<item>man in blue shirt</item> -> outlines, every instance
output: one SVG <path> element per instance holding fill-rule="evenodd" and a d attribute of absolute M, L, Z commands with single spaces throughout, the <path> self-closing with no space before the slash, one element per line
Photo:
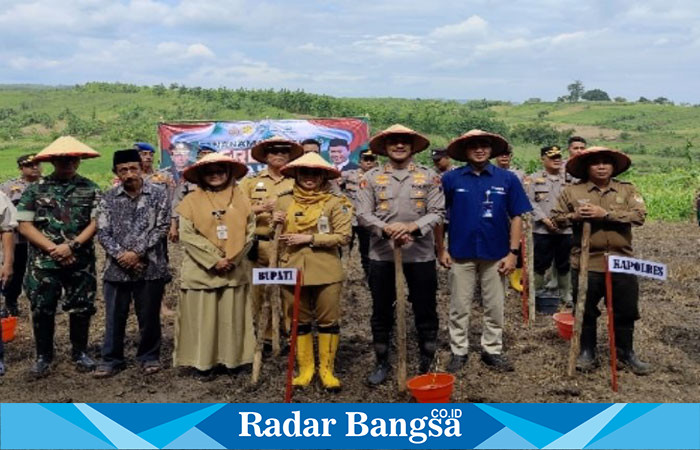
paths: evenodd
<path fill-rule="evenodd" d="M 488 366 L 501 371 L 512 371 L 513 367 L 502 354 L 505 290 L 505 277 L 516 268 L 522 224 L 521 215 L 533 209 L 516 174 L 492 165 L 489 160 L 508 151 L 508 142 L 499 135 L 479 130 L 472 130 L 462 136 L 453 140 L 448 147 L 448 152 L 452 159 L 469 162 L 465 166 L 455 169 L 444 175 L 442 179 L 447 211 L 450 216 L 449 229 L 449 249 L 441 251 L 440 264 L 450 268 L 450 300 L 449 327 L 452 357 L 447 371 L 458 372 L 468 360 L 468 335 L 470 310 L 476 282 L 480 283 L 484 310 L 484 323 L 481 341 L 482 352 L 481 359 Z"/>

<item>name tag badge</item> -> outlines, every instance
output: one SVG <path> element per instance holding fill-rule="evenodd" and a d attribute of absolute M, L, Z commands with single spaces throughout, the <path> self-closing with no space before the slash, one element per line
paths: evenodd
<path fill-rule="evenodd" d="M 485 218 L 492 218 L 493 216 L 493 202 L 491 201 L 484 201 L 483 204 L 483 210 L 482 217 Z"/>
<path fill-rule="evenodd" d="M 330 226 L 329 219 L 327 216 L 323 215 L 319 217 L 317 224 L 318 232 L 321 234 L 329 234 L 330 232 Z"/>
<path fill-rule="evenodd" d="M 217 238 L 220 240 L 226 240 L 228 239 L 227 226 L 225 225 L 218 225 L 216 229 L 217 234 Z"/>

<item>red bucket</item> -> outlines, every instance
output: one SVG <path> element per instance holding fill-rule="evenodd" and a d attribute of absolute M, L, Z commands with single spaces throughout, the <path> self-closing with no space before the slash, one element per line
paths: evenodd
<path fill-rule="evenodd" d="M 572 336 L 573 331 L 574 317 L 570 312 L 561 312 L 553 315 L 553 320 L 555 321 L 559 334 L 562 338 L 566 340 L 570 340 Z"/>
<path fill-rule="evenodd" d="M 12 316 L 0 319 L 2 322 L 2 341 L 7 342 L 11 341 L 15 338 L 15 334 L 17 323 L 17 317 Z"/>
<path fill-rule="evenodd" d="M 428 373 L 414 377 L 407 381 L 407 386 L 416 401 L 420 403 L 449 403 L 453 387 L 455 378 L 452 374 L 446 373 Z"/>

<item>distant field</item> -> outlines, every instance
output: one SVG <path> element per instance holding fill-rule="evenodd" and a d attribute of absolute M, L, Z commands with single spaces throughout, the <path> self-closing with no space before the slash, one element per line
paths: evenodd
<path fill-rule="evenodd" d="M 639 185 L 647 201 L 651 218 L 667 220 L 688 220 L 693 214 L 692 199 L 700 184 L 700 107 L 633 103 L 592 102 L 578 103 L 530 103 L 518 105 L 480 100 L 463 103 L 436 100 L 337 98 L 294 91 L 205 89 L 176 86 L 141 87 L 121 84 L 89 83 L 78 87 L 53 89 L 46 87 L 5 87 L 0 90 L 0 181 L 16 175 L 15 159 L 19 154 L 39 150 L 62 134 L 74 135 L 102 153 L 104 157 L 83 162 L 81 172 L 105 187 L 112 177 L 110 169 L 112 151 L 131 145 L 136 140 L 155 141 L 157 121 L 194 120 L 234 120 L 272 118 L 369 116 L 373 133 L 393 123 L 402 123 L 427 134 L 434 146 L 446 145 L 449 140 L 471 128 L 484 128 L 504 134 L 514 144 L 516 165 L 530 172 L 539 167 L 539 147 L 548 144 L 565 145 L 565 138 L 573 133 L 586 137 L 591 145 L 602 145 L 626 151 L 633 158 L 633 169 L 625 176 Z M 418 156 L 423 163 L 430 163 L 427 152 Z"/>

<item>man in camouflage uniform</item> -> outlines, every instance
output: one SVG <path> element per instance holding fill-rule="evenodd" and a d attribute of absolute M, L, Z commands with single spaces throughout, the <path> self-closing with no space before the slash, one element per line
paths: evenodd
<path fill-rule="evenodd" d="M 554 262 L 556 270 L 557 284 L 564 303 L 571 304 L 571 299 L 569 275 L 570 266 L 571 234 L 571 227 L 561 229 L 550 219 L 551 211 L 557 203 L 558 198 L 566 183 L 561 173 L 562 151 L 556 146 L 541 147 L 542 170 L 533 174 L 526 188 L 530 200 L 533 206 L 533 228 L 535 287 L 536 291 L 543 289 L 545 284 L 544 277 L 547 270 Z"/>
<path fill-rule="evenodd" d="M 294 179 L 283 175 L 280 170 L 285 165 L 303 154 L 302 146 L 288 139 L 279 137 L 274 137 L 260 142 L 251 149 L 251 157 L 257 161 L 268 166 L 254 176 L 243 179 L 240 188 L 250 200 L 252 210 L 256 217 L 255 241 L 252 254 L 255 258 L 254 268 L 265 268 L 269 266 L 274 232 L 272 225 L 272 217 L 278 197 L 283 194 L 291 192 L 294 185 Z M 264 285 L 254 285 L 251 290 L 253 310 L 256 315 L 264 300 Z M 271 336 L 271 330 L 265 330 L 266 337 Z M 288 320 L 285 318 L 284 327 L 286 331 Z M 282 308 L 285 312 L 288 308 Z"/>
<path fill-rule="evenodd" d="M 13 275 L 14 239 L 14 229 L 17 225 L 16 218 L 16 209 L 9 199 L 4 193 L 0 192 L 0 259 L 2 259 L 2 266 L 0 270 L 0 284 L 5 285 L 9 282 Z M 4 375 L 5 371 L 4 360 L 4 345 L 0 337 L 0 376 Z M 0 320 L 0 336 L 2 336 L 2 324 Z M 0 312 L 0 319 L 6 316 Z"/>
<path fill-rule="evenodd" d="M 389 350 L 394 320 L 395 286 L 395 266 L 393 247 L 402 246 L 403 269 L 409 292 L 408 300 L 412 304 L 420 354 L 419 373 L 425 373 L 430 369 L 437 346 L 438 318 L 436 307 L 437 278 L 435 244 L 433 229 L 444 218 L 444 200 L 439 177 L 433 170 L 417 164 L 413 161 L 413 155 L 429 147 L 429 140 L 415 131 L 401 125 L 394 125 L 370 139 L 370 149 L 375 153 L 388 156 L 389 161 L 384 165 L 371 170 L 365 174 L 361 183 L 357 201 L 359 225 L 367 228 L 371 235 L 370 246 L 369 284 L 373 301 L 371 324 L 376 362 L 376 366 L 367 379 L 369 384 L 377 385 L 385 381 L 389 371 Z"/>
<path fill-rule="evenodd" d="M 377 157 L 370 148 L 360 152 L 359 168 L 341 172 L 341 180 L 340 185 L 342 192 L 351 200 L 356 212 L 357 208 L 357 195 L 360 183 L 365 173 L 377 166 Z M 370 233 L 366 228 L 359 226 L 356 216 L 353 219 L 352 229 L 353 233 L 349 245 L 351 251 L 354 244 L 355 236 L 357 236 L 359 243 L 359 250 L 361 261 L 366 280 L 369 275 L 369 249 Z"/>
<path fill-rule="evenodd" d="M 18 303 L 18 299 L 22 290 L 22 284 L 26 268 L 27 258 L 27 242 L 19 233 L 15 233 L 13 276 L 3 287 L 3 295 L 5 299 L 5 305 L 10 316 L 17 316 L 19 312 Z M 10 180 L 0 185 L 0 191 L 4 192 L 16 208 L 24 191 L 30 183 L 38 181 L 41 177 L 40 163 L 33 161 L 34 154 L 21 155 L 17 160 L 18 166 L 21 176 Z"/>
<path fill-rule="evenodd" d="M 632 227 L 643 225 L 646 215 L 644 200 L 632 183 L 612 178 L 627 170 L 631 164 L 631 159 L 621 152 L 603 147 L 593 147 L 571 158 L 567 163 L 567 171 L 580 182 L 565 187 L 550 217 L 559 228 L 571 226 L 573 230 L 571 258 L 572 274 L 572 290 L 575 304 L 578 288 L 578 275 L 581 252 L 582 231 L 584 222 L 590 222 L 591 226 L 587 290 L 580 341 L 580 352 L 577 362 L 577 369 L 587 371 L 596 367 L 597 319 L 600 314 L 598 303 L 606 295 L 605 272 L 605 254 L 634 257 L 632 246 Z M 646 375 L 652 371 L 651 365 L 639 359 L 635 353 L 633 343 L 635 321 L 640 318 L 638 305 L 639 289 L 637 276 L 625 273 L 611 273 L 612 282 L 615 340 L 619 364 L 638 375 Z"/>
<path fill-rule="evenodd" d="M 55 169 L 52 174 L 27 188 L 18 205 L 19 230 L 30 243 L 27 272 L 24 287 L 31 306 L 37 354 L 37 360 L 30 373 L 38 377 L 48 373 L 53 357 L 53 344 L 56 309 L 60 301 L 63 310 L 70 314 L 70 338 L 72 345 L 72 358 L 79 370 L 93 370 L 96 363 L 86 354 L 90 319 L 95 312 L 94 302 L 96 293 L 95 256 L 92 238 L 96 231 L 95 213 L 99 195 L 99 187 L 93 182 L 77 174 L 81 158 L 99 157 L 99 153 L 71 137 L 61 137 L 38 154 L 34 160 L 51 162 Z"/>

